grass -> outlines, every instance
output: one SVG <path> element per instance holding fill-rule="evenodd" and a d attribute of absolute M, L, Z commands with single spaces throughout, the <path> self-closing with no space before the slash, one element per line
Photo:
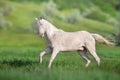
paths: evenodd
<path fill-rule="evenodd" d="M 101 59 L 101 65 L 98 67 L 95 61 L 91 55 L 89 55 L 92 61 L 92 62 L 88 68 L 85 68 L 85 61 L 75 52 L 66 52 L 68 53 L 63 52 L 62 51 L 60 55 L 59 53 L 53 63 L 51 70 L 48 70 L 47 66 L 49 61 L 50 55 L 46 55 L 43 59 L 43 65 L 39 64 L 39 59 L 38 61 L 39 54 L 41 51 L 45 49 L 44 39 L 38 38 L 40 37 L 36 34 L 21 34 L 17 33 L 17 34 L 9 32 L 1 32 L 0 36 L 0 79 L 3 80 L 27 80 L 48 80 L 46 79 L 53 80 L 73 80 L 73 79 L 77 80 L 81 79 L 90 80 L 119 80 L 120 70 L 120 58 L 119 60 L 120 52 L 120 47 L 114 47 L 97 44 L 97 52 Z"/>
<path fill-rule="evenodd" d="M 27 3 L 22 3 L 22 5 L 16 2 L 9 2 L 10 6 L 11 4 L 13 8 L 13 10 L 9 16 L 6 18 L 9 20 L 13 23 L 15 23 L 11 26 L 14 27 L 22 27 L 22 28 L 31 26 L 33 22 L 36 15 L 38 15 L 39 11 L 40 10 L 36 10 L 41 8 L 39 7 L 42 5 L 38 4 L 30 3 L 28 6 Z"/>
<path fill-rule="evenodd" d="M 25 34 L 13 33 L 5 31 L 0 33 L 1 38 L 0 36 L 0 79 L 3 80 L 27 80 L 48 80 L 46 79 L 53 80 L 73 80 L 73 79 L 77 80 L 81 79 L 90 80 L 119 80 L 120 70 L 120 58 L 119 60 L 120 52 L 120 47 L 115 47 L 103 45 L 99 45 L 101 44 L 97 43 L 97 52 L 101 59 L 101 64 L 98 68 L 97 64 L 91 55 L 89 55 L 92 61 L 92 62 L 88 68 L 85 68 L 85 61 L 75 52 L 66 52 L 68 53 L 63 52 L 62 51 L 60 55 L 59 53 L 53 63 L 51 70 L 48 70 L 47 66 L 49 61 L 50 55 L 46 55 L 43 59 L 43 63 L 42 65 L 40 64 L 39 63 L 38 57 L 40 52 L 45 49 L 45 46 L 44 39 L 38 38 L 40 37 L 36 34 Z"/>
<path fill-rule="evenodd" d="M 12 48 L 8 47 L 0 48 L 0 79 L 3 80 L 8 80 L 6 79 L 13 80 L 17 79 L 20 80 L 41 80 L 47 80 L 45 79 L 54 80 L 71 80 L 76 79 L 76 80 L 80 79 L 91 80 L 114 80 L 119 80 L 120 68 L 120 64 L 119 62 L 120 60 L 118 56 L 120 56 L 119 51 L 120 53 L 120 48 L 103 46 L 104 45 L 100 45 L 97 50 L 98 52 L 98 54 L 101 58 L 101 66 L 98 67 L 96 63 L 91 56 L 92 62 L 88 68 L 84 68 L 85 62 L 78 54 L 74 52 L 70 52 L 65 54 L 58 54 L 58 55 L 53 63 L 52 68 L 51 70 L 48 70 L 47 67 L 50 56 L 51 55 L 46 55 L 44 58 L 43 63 L 44 64 L 40 65 L 38 60 L 39 52 L 40 52 L 43 50 L 38 47 L 17 48 L 13 47 Z M 113 52 L 111 49 L 111 48 L 117 51 Z M 106 52 L 107 51 L 109 52 Z"/>
<path fill-rule="evenodd" d="M 42 44 L 44 44 L 44 40 L 38 37 L 40 36 L 37 34 L 30 33 L 32 34 L 28 33 L 30 34 L 21 34 L 17 33 L 5 32 L 1 32 L 0 37 L 1 35 L 0 42 L 0 47 L 36 47 L 34 46 L 38 47 L 36 46 L 41 47 L 39 46 L 46 47 Z"/>
<path fill-rule="evenodd" d="M 115 47 L 103 45 L 99 45 L 101 44 L 97 43 L 97 52 L 101 59 L 101 64 L 98 68 L 97 64 L 91 55 L 89 55 L 92 61 L 92 62 L 88 68 L 85 68 L 85 61 L 75 52 L 66 52 L 68 53 L 63 52 L 62 51 L 60 55 L 59 53 L 53 63 L 51 70 L 50 70 L 47 68 L 50 56 L 51 55 L 47 55 L 43 58 L 43 62 L 42 66 L 39 62 L 38 57 L 40 52 L 45 49 L 45 47 L 44 40 L 39 38 L 40 37 L 35 34 L 17 34 L 6 32 L 7 33 L 4 32 L 0 34 L 1 38 L 0 39 L 0 77 L 1 80 L 8 80 L 6 79 L 13 80 L 48 80 L 46 79 L 53 80 L 73 80 L 73 79 L 77 80 L 81 79 L 90 80 L 119 80 L 120 70 L 120 58 L 119 60 L 120 52 L 120 47 Z"/>

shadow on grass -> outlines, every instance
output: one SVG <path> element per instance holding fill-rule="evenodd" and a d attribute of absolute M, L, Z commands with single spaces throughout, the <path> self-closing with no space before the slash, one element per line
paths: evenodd
<path fill-rule="evenodd" d="M 0 65 L 7 65 L 15 67 L 19 67 L 31 65 L 35 64 L 39 64 L 39 62 L 38 61 L 26 60 L 19 60 L 16 59 L 12 60 L 9 61 L 7 60 L 0 61 Z"/>

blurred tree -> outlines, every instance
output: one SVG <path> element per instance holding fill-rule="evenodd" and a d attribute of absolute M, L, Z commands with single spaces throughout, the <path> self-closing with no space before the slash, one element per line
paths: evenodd
<path fill-rule="evenodd" d="M 62 15 L 61 15 L 56 3 L 52 0 L 47 1 L 49 2 L 44 3 L 43 8 L 41 10 L 41 15 L 45 18 L 51 21 L 53 20 L 51 19 L 57 19 L 55 18 L 60 19 L 62 18 Z"/>
<path fill-rule="evenodd" d="M 115 37 L 115 41 L 117 46 L 120 46 L 120 22 L 119 24 L 120 18 L 120 12 L 119 10 L 117 17 L 118 23 L 116 24 L 117 28 L 117 31 Z"/>
<path fill-rule="evenodd" d="M 78 22 L 82 19 L 82 15 L 80 13 L 79 9 L 76 9 L 72 11 L 67 15 L 66 15 L 64 19 L 65 19 L 66 22 L 70 23 L 74 23 Z"/>
<path fill-rule="evenodd" d="M 6 27 L 7 25 L 8 27 L 9 22 L 6 21 L 4 17 L 3 9 L 0 9 L 0 29 L 2 29 Z"/>
<path fill-rule="evenodd" d="M 116 5 L 116 10 L 120 10 L 120 1 L 119 4 Z"/>
<path fill-rule="evenodd" d="M 7 5 L 4 1 L 0 1 L 0 29 L 3 29 L 9 26 L 11 26 L 11 22 L 6 20 L 5 17 L 8 16 L 13 9 L 13 8 L 11 5 Z"/>

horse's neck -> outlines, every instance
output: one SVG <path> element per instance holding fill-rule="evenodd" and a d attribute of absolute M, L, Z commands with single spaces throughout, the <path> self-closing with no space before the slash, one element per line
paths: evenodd
<path fill-rule="evenodd" d="M 60 29 L 58 29 L 50 23 L 49 22 L 46 30 L 46 34 L 48 38 L 52 37 L 55 33 L 55 32 L 59 30 Z"/>

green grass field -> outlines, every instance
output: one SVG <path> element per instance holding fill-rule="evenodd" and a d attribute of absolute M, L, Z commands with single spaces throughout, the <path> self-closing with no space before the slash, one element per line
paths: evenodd
<path fill-rule="evenodd" d="M 39 64 L 39 53 L 45 49 L 46 48 L 44 39 L 39 37 L 39 35 L 35 33 L 29 31 L 29 27 L 30 29 L 32 25 L 33 27 L 34 18 L 40 16 L 43 5 L 47 0 L 3 0 L 5 1 L 0 1 L 0 8 L 5 6 L 6 5 L 12 6 L 12 11 L 8 14 L 10 15 L 5 16 L 5 19 L 11 22 L 13 24 L 10 27 L 2 29 L 0 27 L 0 80 L 119 80 L 120 78 L 120 47 L 114 46 L 108 46 L 98 43 L 96 44 L 97 52 L 101 59 L 101 65 L 99 66 L 98 67 L 96 62 L 90 54 L 88 55 L 91 59 L 91 63 L 89 67 L 85 69 L 85 63 L 84 59 L 80 56 L 79 56 L 77 52 L 60 52 L 57 56 L 54 61 L 51 69 L 49 71 L 48 67 L 47 69 L 50 56 L 51 55 L 46 55 L 43 59 L 43 64 Z M 87 18 L 85 17 L 76 23 L 73 23 L 75 24 L 65 22 L 55 17 L 53 17 L 51 21 L 56 27 L 62 29 L 66 31 L 71 31 L 86 30 L 93 33 L 97 33 L 102 35 L 108 39 L 110 40 L 114 40 L 114 38 L 112 34 L 115 33 L 116 29 L 114 25 L 105 22 L 93 19 Z M 59 10 L 59 14 L 62 14 L 71 13 L 74 9 L 78 8 L 81 12 L 82 13 L 91 6 L 90 2 L 94 4 L 101 13 L 109 15 L 111 17 L 115 17 L 115 10 L 108 4 L 105 5 L 107 6 L 100 6 L 106 4 L 99 0 L 98 1 L 90 0 L 92 1 L 84 0 L 72 0 L 64 0 L 64 2 L 61 0 L 54 0 L 58 6 Z M 68 4 L 69 2 L 69 5 L 65 5 Z M 108 9 L 106 8 L 111 7 Z"/>
<path fill-rule="evenodd" d="M 119 59 L 120 53 L 120 47 L 109 46 L 101 45 L 98 42 L 97 45 L 97 52 L 101 59 L 101 64 L 98 68 L 97 64 L 91 55 L 89 55 L 92 61 L 92 62 L 88 68 L 85 68 L 85 61 L 75 52 L 63 52 L 57 55 L 57 56 L 54 62 L 53 63 L 52 67 L 50 70 L 47 68 L 50 56 L 51 55 L 46 55 L 43 60 L 43 65 L 39 64 L 39 53 L 43 50 L 45 49 L 44 39 L 40 39 L 36 34 L 24 34 L 26 35 L 20 34 L 12 34 L 4 33 L 4 37 L 3 34 L 0 39 L 0 79 L 3 80 L 45 80 L 49 79 L 50 80 L 77 80 L 81 79 L 90 80 L 119 80 L 120 78 L 120 57 Z"/>

